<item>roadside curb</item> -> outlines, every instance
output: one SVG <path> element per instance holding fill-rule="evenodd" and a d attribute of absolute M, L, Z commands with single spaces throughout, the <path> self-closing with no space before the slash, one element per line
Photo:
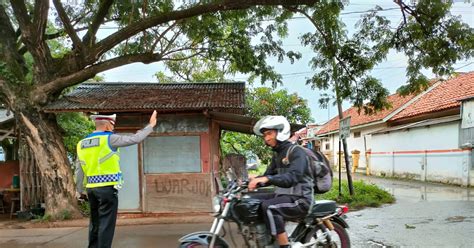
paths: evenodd
<path fill-rule="evenodd" d="M 132 214 L 119 214 L 116 226 L 142 225 L 163 224 L 176 224 L 199 223 L 211 223 L 213 218 L 210 214 L 203 214 L 161 215 L 147 216 Z M 5 223 L 0 223 L 0 229 L 19 229 L 42 228 L 52 228 L 75 227 L 88 227 L 89 223 L 89 218 L 83 218 L 79 219 L 47 222 L 21 221 L 9 221 Z"/>

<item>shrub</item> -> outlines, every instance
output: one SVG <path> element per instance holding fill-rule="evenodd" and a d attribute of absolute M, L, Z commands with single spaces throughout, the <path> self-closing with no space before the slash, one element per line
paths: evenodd
<path fill-rule="evenodd" d="M 328 192 L 324 194 L 320 195 L 316 195 L 316 199 L 323 199 L 334 200 L 340 204 L 348 204 L 351 209 L 360 209 L 366 207 L 378 207 L 383 204 L 394 203 L 395 199 L 391 194 L 375 185 L 376 184 L 368 184 L 362 181 L 353 181 L 354 191 L 354 195 L 350 197 L 347 181 L 342 181 L 342 196 L 339 196 L 339 184 L 338 180 L 334 180 L 332 189 Z"/>

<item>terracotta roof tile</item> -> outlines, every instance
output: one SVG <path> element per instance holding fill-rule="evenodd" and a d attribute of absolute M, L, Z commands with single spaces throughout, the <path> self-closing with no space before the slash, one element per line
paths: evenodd
<path fill-rule="evenodd" d="M 406 103 L 412 99 L 416 95 L 411 95 L 404 97 L 398 94 L 394 94 L 387 97 L 388 102 L 392 104 L 392 108 L 383 110 L 371 115 L 365 115 L 362 108 L 359 115 L 357 107 L 352 107 L 344 111 L 343 114 L 344 117 L 351 116 L 351 127 L 353 127 L 383 120 L 386 117 L 401 107 Z M 335 131 L 339 129 L 339 120 L 338 115 L 326 123 L 318 132 L 318 134 L 324 134 L 330 132 Z"/>
<path fill-rule="evenodd" d="M 460 100 L 467 97 L 474 96 L 474 72 L 469 72 L 442 82 L 430 91 L 425 94 L 415 101 L 402 111 L 391 118 L 390 121 L 398 120 L 412 117 L 424 114 L 446 110 L 460 107 Z"/>

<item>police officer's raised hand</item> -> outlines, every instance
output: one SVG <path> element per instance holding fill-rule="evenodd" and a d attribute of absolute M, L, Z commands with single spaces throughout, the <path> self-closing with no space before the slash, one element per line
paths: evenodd
<path fill-rule="evenodd" d="M 150 118 L 149 124 L 151 127 L 155 127 L 157 122 L 157 114 L 156 110 L 154 110 Z"/>

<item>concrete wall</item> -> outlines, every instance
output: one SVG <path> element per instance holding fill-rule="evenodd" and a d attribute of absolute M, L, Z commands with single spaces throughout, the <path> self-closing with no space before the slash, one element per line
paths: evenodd
<path fill-rule="evenodd" d="M 459 149 L 459 122 L 446 123 L 423 127 L 419 127 L 406 130 L 394 131 L 382 134 L 374 134 L 371 141 L 372 151 L 370 163 L 371 163 L 371 173 L 378 175 L 390 176 L 414 179 L 424 181 L 430 181 L 464 185 L 468 185 L 471 165 L 471 149 Z"/>

